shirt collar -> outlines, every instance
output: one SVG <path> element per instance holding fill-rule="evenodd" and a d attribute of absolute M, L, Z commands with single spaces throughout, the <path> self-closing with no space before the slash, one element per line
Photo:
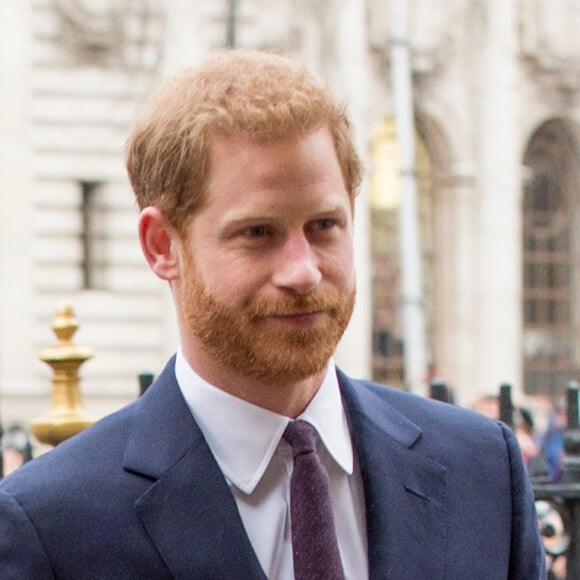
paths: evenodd
<path fill-rule="evenodd" d="M 212 385 L 200 377 L 189 365 L 179 349 L 176 359 L 175 372 L 178 383 L 189 409 L 200 428 L 220 468 L 228 480 L 246 494 L 251 494 L 260 480 L 269 464 L 290 419 L 236 397 Z M 331 359 L 320 388 L 305 411 L 299 418 L 311 423 L 317 430 L 324 445 L 335 462 L 348 474 L 353 474 L 353 453 L 347 418 L 343 407 L 334 363 Z"/>

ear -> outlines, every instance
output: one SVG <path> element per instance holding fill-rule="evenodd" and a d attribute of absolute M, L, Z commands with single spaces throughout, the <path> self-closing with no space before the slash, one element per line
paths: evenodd
<path fill-rule="evenodd" d="M 169 281 L 176 279 L 179 275 L 179 265 L 177 253 L 177 231 L 170 225 L 160 209 L 154 206 L 148 206 L 141 211 L 138 224 L 139 239 L 142 251 L 152 271 L 161 279 Z"/>

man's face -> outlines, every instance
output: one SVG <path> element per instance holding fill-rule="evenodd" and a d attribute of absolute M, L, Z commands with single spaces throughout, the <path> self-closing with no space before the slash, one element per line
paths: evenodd
<path fill-rule="evenodd" d="M 319 130 L 308 135 L 273 144 L 259 144 L 245 137 L 222 138 L 215 141 L 211 157 L 209 194 L 207 203 L 196 213 L 189 225 L 183 260 L 181 293 L 182 337 L 184 350 L 197 368 L 208 362 L 225 373 L 231 372 L 274 384 L 289 384 L 316 374 L 325 367 L 349 321 L 354 303 L 354 279 L 352 245 L 352 210 L 331 138 L 327 130 Z"/>

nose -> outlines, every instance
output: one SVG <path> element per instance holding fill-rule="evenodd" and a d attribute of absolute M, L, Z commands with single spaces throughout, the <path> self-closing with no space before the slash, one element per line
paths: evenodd
<path fill-rule="evenodd" d="M 303 233 L 289 236 L 285 241 L 281 248 L 276 264 L 273 276 L 273 283 L 278 287 L 293 291 L 300 294 L 307 294 L 313 290 L 320 282 L 322 277 L 318 264 L 318 259 L 310 243 Z"/>

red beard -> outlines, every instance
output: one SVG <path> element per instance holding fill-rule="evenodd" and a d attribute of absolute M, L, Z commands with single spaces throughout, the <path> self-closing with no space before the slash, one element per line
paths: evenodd
<path fill-rule="evenodd" d="M 219 364 L 249 377 L 274 384 L 287 384 L 305 379 L 322 371 L 333 353 L 351 317 L 355 300 L 355 289 L 341 296 L 337 289 L 305 295 L 289 295 L 273 300 L 254 298 L 241 305 L 231 305 L 223 303 L 211 295 L 191 261 L 187 264 L 186 289 L 181 306 L 190 329 L 196 335 L 206 352 Z M 323 318 L 312 324 L 293 327 L 275 324 L 269 317 L 296 314 L 305 312 L 324 312 Z"/>

